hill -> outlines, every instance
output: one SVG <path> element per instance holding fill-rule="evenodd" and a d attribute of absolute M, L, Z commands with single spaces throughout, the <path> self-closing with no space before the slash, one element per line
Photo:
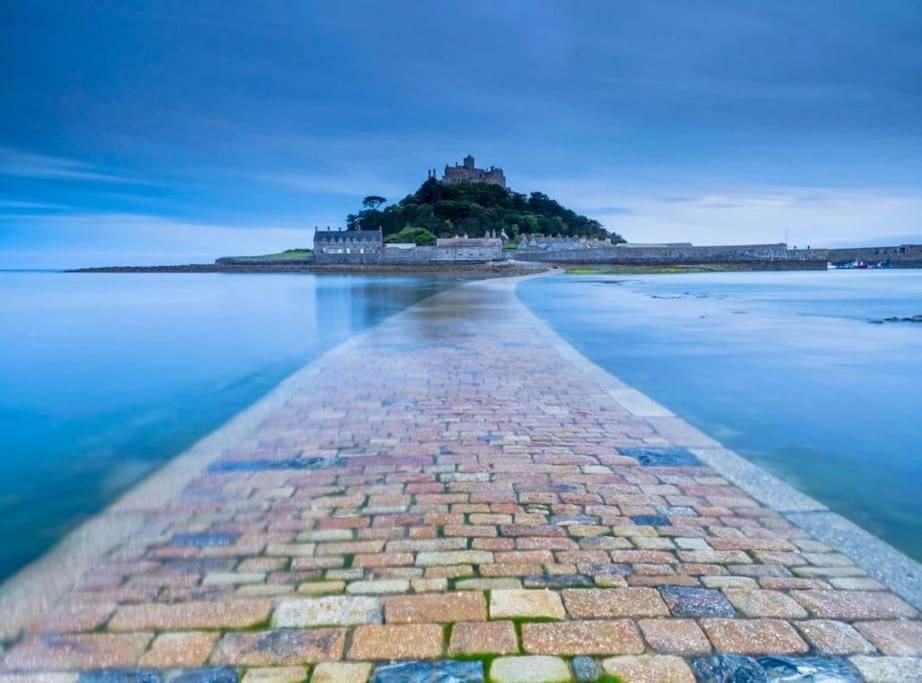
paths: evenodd
<path fill-rule="evenodd" d="M 520 234 L 536 234 L 609 239 L 615 244 L 625 241 L 619 234 L 610 232 L 596 220 L 580 215 L 540 192 L 533 192 L 527 196 L 496 185 L 481 183 L 466 183 L 448 184 L 430 177 L 416 192 L 385 208 L 380 208 L 386 201 L 383 197 L 371 196 L 365 198 L 362 210 L 347 217 L 347 229 L 383 230 L 385 237 L 407 228 L 423 228 L 438 236 L 448 237 L 460 234 L 479 237 L 491 232 L 498 234 L 504 231 L 510 240 L 515 241 Z"/>

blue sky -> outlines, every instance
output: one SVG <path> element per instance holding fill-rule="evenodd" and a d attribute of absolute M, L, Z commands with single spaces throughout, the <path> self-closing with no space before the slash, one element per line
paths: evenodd
<path fill-rule="evenodd" d="M 235 2 L 230 0 L 54 3 L 19 0 L 0 7 L 0 267 L 24 267 L 203 262 L 224 254 L 261 253 L 310 244 L 313 225 L 337 225 L 370 192 L 397 199 L 414 190 L 429 169 L 474 153 L 480 165 L 501 165 L 515 190 L 546 192 L 635 241 L 683 240 L 702 244 L 783 241 L 800 246 L 922 240 L 922 2 L 902 1 L 650 2 L 545 2 Z"/>

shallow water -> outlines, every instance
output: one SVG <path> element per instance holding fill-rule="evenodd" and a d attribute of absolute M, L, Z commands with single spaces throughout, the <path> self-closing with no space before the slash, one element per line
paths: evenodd
<path fill-rule="evenodd" d="M 175 454 L 259 398 L 289 374 L 338 343 L 406 307 L 457 282 L 455 277 L 174 274 L 76 274 L 37 272 L 0 272 L 0 519 L 0 579 L 18 569 Z"/>
<path fill-rule="evenodd" d="M 519 296 L 532 310 L 593 361 L 650 396 L 705 432 L 920 561 L 922 556 L 922 323 L 874 323 L 868 321 L 922 314 L 922 270 L 773 273 L 734 273 L 639 276 L 565 276 L 527 281 L 518 287 Z"/>

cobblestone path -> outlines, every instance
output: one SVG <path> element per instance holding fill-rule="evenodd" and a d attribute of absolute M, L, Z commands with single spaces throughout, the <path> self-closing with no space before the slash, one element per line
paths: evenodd
<path fill-rule="evenodd" d="M 113 550 L 22 636 L 7 645 L 0 666 L 0 681 L 288 682 L 301 681 L 590 681 L 615 675 L 628 682 L 922 680 L 922 624 L 915 609 L 842 556 L 760 503 L 618 401 L 548 343 L 542 327 L 515 300 L 513 282 L 503 280 L 458 287 L 388 320 L 343 353 L 322 360 L 310 386 L 291 396 L 247 439 L 240 441 L 162 505 L 129 540 Z"/>

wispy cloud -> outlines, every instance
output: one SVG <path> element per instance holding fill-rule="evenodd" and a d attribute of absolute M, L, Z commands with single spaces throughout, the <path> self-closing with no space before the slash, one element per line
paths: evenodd
<path fill-rule="evenodd" d="M 922 241 L 922 198 L 916 193 L 895 188 L 842 189 L 807 186 L 775 186 L 745 187 L 728 185 L 726 181 L 686 180 L 671 178 L 658 185 L 626 187 L 614 177 L 546 179 L 543 184 L 551 195 L 568 205 L 581 207 L 582 211 L 633 242 L 692 241 L 699 244 L 770 242 L 788 241 L 799 246 L 825 246 L 840 243 L 877 243 L 898 235 L 902 241 Z M 659 186 L 666 183 L 673 186 L 673 193 L 664 194 Z"/>
<path fill-rule="evenodd" d="M 395 198 L 406 192 L 406 187 L 378 175 L 366 174 L 358 174 L 347 171 L 345 172 L 313 173 L 268 173 L 249 176 L 255 180 L 272 184 L 307 194 L 326 194 L 350 196 L 362 196 L 383 193 Z"/>
<path fill-rule="evenodd" d="M 38 179 L 61 180 L 77 180 L 116 183 L 141 183 L 146 181 L 109 172 L 88 163 L 70 158 L 40 154 L 6 147 L 0 147 L 0 175 Z"/>

